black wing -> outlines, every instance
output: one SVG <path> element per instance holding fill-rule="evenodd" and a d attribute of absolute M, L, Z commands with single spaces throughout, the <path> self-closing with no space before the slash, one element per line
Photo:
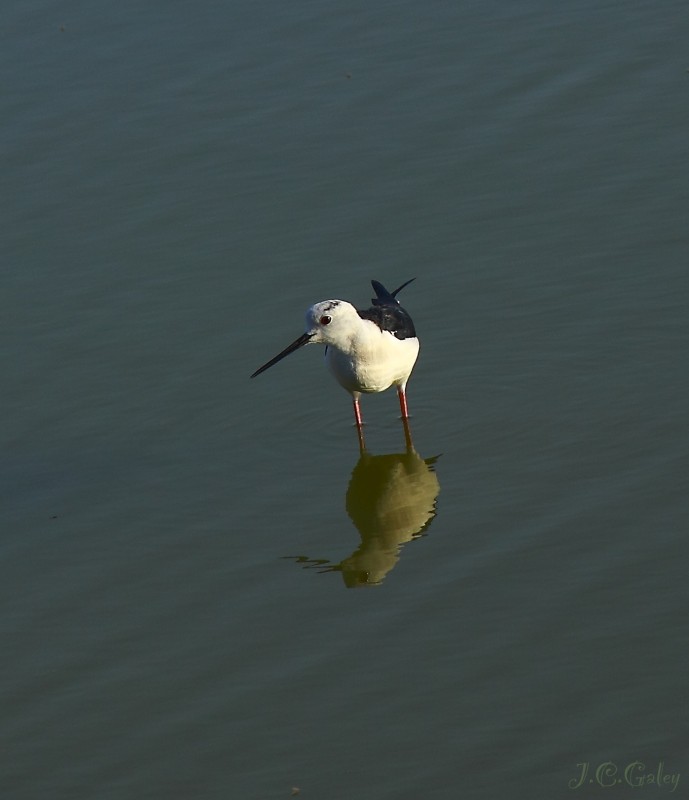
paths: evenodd
<path fill-rule="evenodd" d="M 416 337 L 414 325 L 410 316 L 400 305 L 395 296 L 414 279 L 410 279 L 393 292 L 388 292 L 382 284 L 375 280 L 371 282 L 377 297 L 372 300 L 373 306 L 365 311 L 358 310 L 359 317 L 373 322 L 383 331 L 389 331 L 398 339 L 403 339 Z"/>

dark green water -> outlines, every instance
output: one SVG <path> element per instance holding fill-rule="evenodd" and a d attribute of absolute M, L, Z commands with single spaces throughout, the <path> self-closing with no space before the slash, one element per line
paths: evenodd
<path fill-rule="evenodd" d="M 3 191 L 0 196 L 2 385 L 0 535 L 0 796 L 9 798 L 265 798 L 394 799 L 683 796 L 689 777 L 686 713 L 689 417 L 688 229 L 689 23 L 683 3 L 583 3 L 568 9 L 534 3 L 344 4 L 12 3 L 4 15 L 0 106 Z M 394 392 L 363 399 L 369 455 L 360 460 L 348 397 L 328 375 L 317 347 L 306 348 L 252 382 L 248 374 L 301 333 L 304 309 L 317 300 L 338 297 L 367 307 L 372 277 L 393 287 L 416 275 L 403 297 L 421 338 L 421 354 L 408 388 L 415 453 L 406 453 Z"/>

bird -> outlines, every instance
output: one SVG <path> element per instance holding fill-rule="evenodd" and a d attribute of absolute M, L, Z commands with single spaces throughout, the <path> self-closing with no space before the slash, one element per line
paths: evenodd
<path fill-rule="evenodd" d="M 409 417 L 406 395 L 406 386 L 417 359 L 419 351 L 419 342 L 412 319 L 396 298 L 397 294 L 416 278 L 411 278 L 391 293 L 376 279 L 370 282 L 377 297 L 371 299 L 372 307 L 360 311 L 347 301 L 336 299 L 317 302 L 306 311 L 306 331 L 281 352 L 256 370 L 250 377 L 254 378 L 306 344 L 322 344 L 326 346 L 325 361 L 337 381 L 352 396 L 353 408 L 360 444 L 363 445 L 362 430 L 363 424 L 359 400 L 362 394 L 383 392 L 394 385 L 397 390 L 403 423 L 408 434 L 407 422 Z"/>

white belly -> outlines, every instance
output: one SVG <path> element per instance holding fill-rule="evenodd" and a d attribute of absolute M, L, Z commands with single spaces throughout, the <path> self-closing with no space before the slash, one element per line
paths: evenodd
<path fill-rule="evenodd" d="M 383 333 L 372 342 L 367 342 L 347 353 L 332 346 L 328 347 L 326 354 L 326 363 L 339 383 L 349 392 L 375 393 L 383 391 L 393 385 L 402 386 L 406 383 L 417 359 L 419 350 L 418 338 L 399 340 L 389 333 Z"/>

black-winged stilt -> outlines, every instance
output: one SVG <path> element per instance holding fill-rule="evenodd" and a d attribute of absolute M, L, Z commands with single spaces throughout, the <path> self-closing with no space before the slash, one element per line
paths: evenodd
<path fill-rule="evenodd" d="M 401 412 L 407 434 L 406 422 L 409 416 L 406 398 L 406 385 L 418 356 L 419 343 L 411 317 L 399 304 L 395 296 L 414 279 L 410 279 L 393 292 L 387 291 L 384 286 L 375 280 L 370 281 L 377 296 L 372 299 L 372 307 L 365 310 L 358 310 L 348 302 L 336 299 L 318 302 L 309 308 L 306 314 L 306 332 L 250 376 L 254 378 L 303 345 L 317 343 L 326 345 L 325 361 L 337 380 L 352 396 L 355 418 L 361 446 L 363 445 L 362 422 L 359 400 L 362 393 L 376 393 L 384 391 L 393 385 L 397 388 Z"/>

